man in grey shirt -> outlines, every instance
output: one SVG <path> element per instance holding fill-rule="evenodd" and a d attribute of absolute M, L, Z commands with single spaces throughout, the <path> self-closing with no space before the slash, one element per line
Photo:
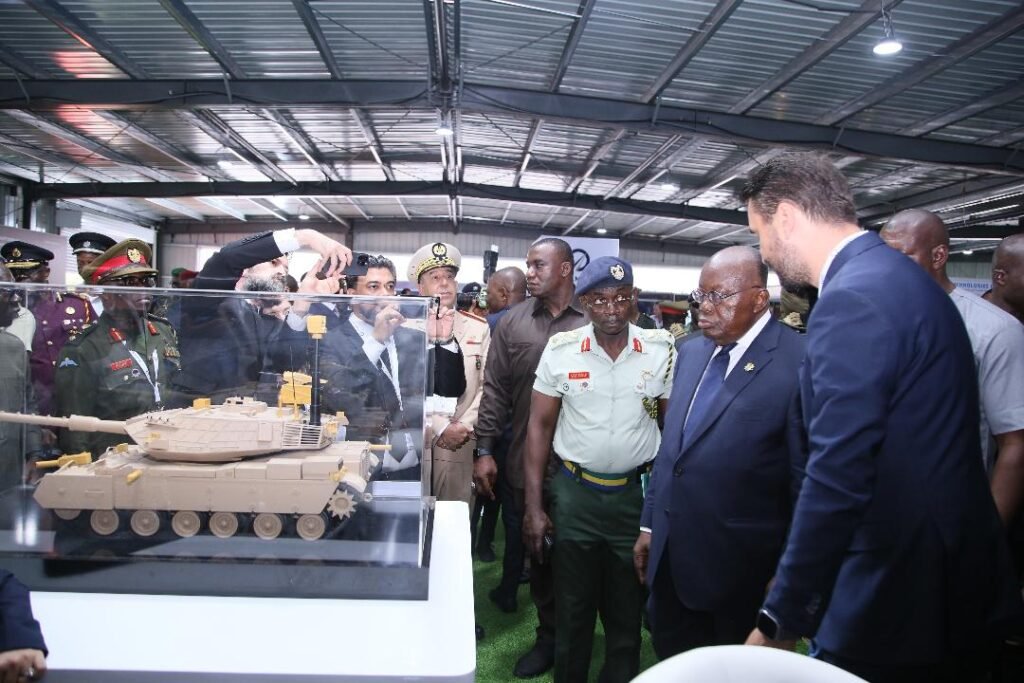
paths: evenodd
<path fill-rule="evenodd" d="M 973 349 L 979 384 L 982 450 L 985 467 L 990 479 L 992 493 L 1004 524 L 1009 525 L 1019 511 L 1024 494 L 1024 327 L 1012 316 L 990 303 L 955 286 L 947 275 L 946 266 L 949 253 L 949 234 L 940 217 L 928 211 L 912 209 L 898 213 L 883 228 L 881 236 L 889 245 L 914 260 L 950 295 L 964 320 Z"/>

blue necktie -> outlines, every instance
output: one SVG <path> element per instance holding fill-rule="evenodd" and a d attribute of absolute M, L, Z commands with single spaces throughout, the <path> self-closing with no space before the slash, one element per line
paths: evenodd
<path fill-rule="evenodd" d="M 684 425 L 684 447 L 688 440 L 688 427 L 697 428 L 700 424 L 714 400 L 724 385 L 729 364 L 729 354 L 736 344 L 732 343 L 723 347 L 714 357 L 709 364 L 692 402 L 689 414 Z"/>

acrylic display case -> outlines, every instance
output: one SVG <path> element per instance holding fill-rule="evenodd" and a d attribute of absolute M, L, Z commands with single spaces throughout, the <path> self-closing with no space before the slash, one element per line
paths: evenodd
<path fill-rule="evenodd" d="M 0 552 L 0 563 L 39 591 L 397 599 L 427 599 L 431 513 L 429 455 L 424 432 L 429 360 L 425 333 L 432 300 L 421 298 L 378 298 L 277 293 L 81 286 L 72 292 L 51 286 L 0 283 L 0 319 L 6 309 L 12 324 L 0 331 Z M 68 296 L 93 304 L 88 323 L 71 318 Z"/>

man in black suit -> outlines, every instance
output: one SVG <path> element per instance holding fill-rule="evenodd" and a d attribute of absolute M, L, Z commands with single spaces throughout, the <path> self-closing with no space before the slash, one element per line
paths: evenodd
<path fill-rule="evenodd" d="M 0 569 L 0 657 L 0 680 L 7 681 L 35 680 L 44 677 L 46 670 L 46 658 L 48 651 L 38 621 L 34 618 L 31 606 L 29 592 L 14 576 L 5 570 Z"/>
<path fill-rule="evenodd" d="M 649 610 L 654 649 L 661 659 L 696 647 L 743 643 L 749 633 L 782 549 L 801 469 L 803 451 L 797 400 L 799 367 L 805 350 L 802 336 L 771 318 L 766 269 L 756 250 L 737 246 L 718 251 L 705 265 L 690 301 L 701 309 L 699 327 L 705 334 L 688 342 L 679 357 L 660 450 L 655 460 L 633 558 L 639 576 L 652 589 Z"/>
<path fill-rule="evenodd" d="M 321 398 L 326 411 L 344 411 L 349 423 L 347 435 L 349 439 L 392 444 L 390 452 L 385 454 L 383 465 L 384 478 L 395 480 L 420 480 L 420 461 L 423 451 L 423 398 L 426 392 L 426 341 L 423 333 L 402 326 L 406 320 L 396 303 L 375 297 L 395 297 L 396 271 L 392 262 L 383 256 L 371 256 L 366 261 L 367 275 L 350 277 L 347 283 L 349 293 L 361 298 L 354 299 L 347 319 L 329 331 L 322 344 L 321 357 L 321 377 L 327 382 Z"/>
<path fill-rule="evenodd" d="M 181 301 L 181 326 L 179 340 L 183 369 L 176 386 L 184 398 L 211 397 L 216 402 L 233 395 L 251 395 L 257 390 L 263 373 L 295 368 L 281 366 L 281 359 L 293 366 L 306 360 L 278 347 L 292 340 L 281 324 L 275 329 L 286 334 L 268 336 L 267 331 L 270 327 L 261 315 L 262 303 L 237 297 L 184 297 Z M 284 293 L 288 266 L 286 254 L 301 248 L 312 249 L 322 256 L 317 271 L 326 266 L 327 278 L 336 277 L 351 262 L 351 251 L 340 243 L 314 230 L 287 229 L 255 235 L 225 245 L 207 261 L 192 285 L 192 289 Z M 305 278 L 299 291 L 318 294 L 318 279 Z M 293 313 L 287 322 L 290 330 L 301 330 L 305 327 L 300 317 Z"/>

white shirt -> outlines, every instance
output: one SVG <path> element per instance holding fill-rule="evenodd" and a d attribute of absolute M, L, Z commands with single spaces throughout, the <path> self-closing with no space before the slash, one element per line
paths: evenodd
<path fill-rule="evenodd" d="M 818 285 L 819 293 L 823 288 L 824 280 L 836 256 L 850 243 L 856 239 L 868 233 L 866 230 L 860 230 L 850 235 L 849 235 L 839 242 L 831 251 L 827 257 L 820 272 Z"/>

